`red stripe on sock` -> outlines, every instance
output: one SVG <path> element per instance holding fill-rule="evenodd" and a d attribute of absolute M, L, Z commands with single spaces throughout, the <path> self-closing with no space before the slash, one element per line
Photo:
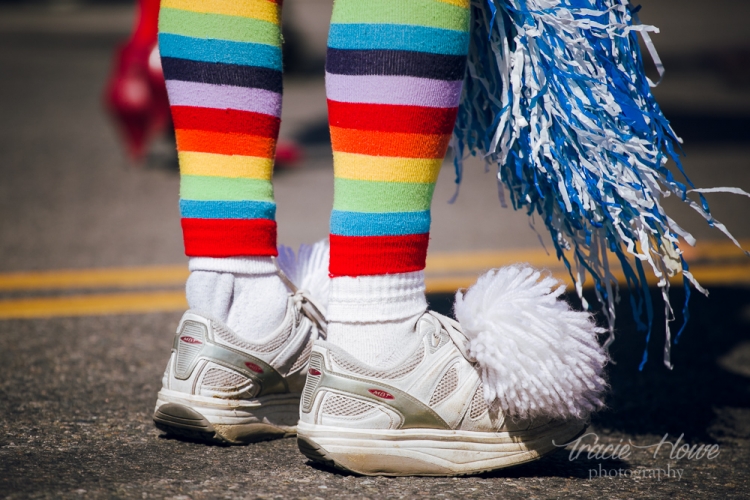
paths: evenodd
<path fill-rule="evenodd" d="M 280 119 L 266 114 L 229 109 L 220 109 L 186 106 L 171 106 L 174 127 L 180 129 L 201 130 L 230 133 L 239 133 L 271 138 L 276 138 L 279 131 Z"/>
<path fill-rule="evenodd" d="M 433 134 L 440 135 L 452 133 L 457 115 L 458 108 L 440 108 L 404 105 L 376 104 L 340 102 L 328 99 L 328 106 L 329 123 L 331 126 L 351 129 L 419 134 Z"/>
<path fill-rule="evenodd" d="M 267 219 L 201 219 L 183 218 L 181 221 L 186 255 L 190 257 L 224 257 L 247 256 L 277 256 L 278 252 L 276 244 L 277 232 L 277 226 L 275 221 Z"/>
<path fill-rule="evenodd" d="M 343 276 L 355 276 L 389 274 L 419 271 L 424 269 L 429 239 L 429 233 L 399 236 L 381 236 L 353 237 L 330 234 L 330 258 L 329 271 L 332 277 Z"/>

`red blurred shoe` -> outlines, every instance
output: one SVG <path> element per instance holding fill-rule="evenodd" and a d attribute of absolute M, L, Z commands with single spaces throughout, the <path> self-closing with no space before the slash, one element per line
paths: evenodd
<path fill-rule="evenodd" d="M 170 122 L 170 112 L 166 89 L 157 46 L 157 28 L 159 8 L 159 0 L 139 0 L 135 26 L 131 38 L 117 49 L 113 71 L 105 88 L 104 101 L 105 107 L 114 119 L 126 144 L 129 155 L 134 159 L 139 160 L 143 158 L 150 138 L 166 129 Z"/>
<path fill-rule="evenodd" d="M 114 119 L 126 144 L 129 155 L 136 160 L 143 159 L 149 139 L 166 128 L 170 119 L 169 105 L 156 43 L 149 48 L 128 43 L 118 48 L 114 70 L 105 90 L 105 106 Z"/>
<path fill-rule="evenodd" d="M 303 157 L 303 152 L 300 146 L 293 142 L 280 141 L 277 145 L 275 159 L 275 168 L 287 169 L 296 168 Z"/>

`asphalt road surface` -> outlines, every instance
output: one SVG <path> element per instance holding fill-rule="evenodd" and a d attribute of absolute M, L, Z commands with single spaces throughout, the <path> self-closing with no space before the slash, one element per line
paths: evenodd
<path fill-rule="evenodd" d="M 9 498 L 505 498 L 747 498 L 750 479 L 750 288 L 731 284 L 737 273 L 719 262 L 710 297 L 692 296 L 690 324 L 673 350 L 674 371 L 660 364 L 663 335 L 658 311 L 645 370 L 637 371 L 646 340 L 631 318 L 627 293 L 618 308 L 618 339 L 613 346 L 608 408 L 595 416 L 582 445 L 631 445 L 630 452 L 601 457 L 571 446 L 534 463 L 479 476 L 459 478 L 370 478 L 341 474 L 307 462 L 293 438 L 241 447 L 209 446 L 167 438 L 152 425 L 151 414 L 180 312 L 0 320 L 0 497 Z M 131 11 L 123 7 L 69 8 L 42 11 L 3 7 L 0 13 L 0 274 L 21 271 L 183 264 L 177 203 L 178 179 L 166 152 L 156 150 L 147 166 L 134 167 L 125 160 L 113 128 L 102 111 L 100 97 L 113 49 L 129 28 Z M 744 28 L 749 9 L 726 0 L 712 3 L 723 15 L 702 9 L 703 3 L 689 2 L 679 16 L 672 0 L 655 5 L 653 16 L 664 23 L 664 59 L 675 70 L 656 92 L 686 141 L 686 167 L 699 186 L 736 185 L 750 191 L 750 101 L 747 53 L 750 43 Z M 330 161 L 326 147 L 324 92 L 320 78 L 297 76 L 287 81 L 283 136 L 304 142 L 308 156 L 298 170 L 278 173 L 276 180 L 281 242 L 293 245 L 325 237 L 332 193 Z M 446 203 L 454 191 L 450 167 L 443 169 L 436 193 L 432 250 L 539 249 L 537 237 L 524 214 L 487 209 L 496 201 L 494 182 L 479 167 L 467 173 L 467 185 L 455 206 Z M 709 199 L 715 212 L 741 240 L 750 239 L 750 200 L 713 194 Z M 0 289 L 0 301 L 81 293 L 65 290 Z M 678 219 L 700 238 L 712 240 L 721 236 L 674 203 Z M 430 295 L 434 308 L 450 314 L 451 295 Z M 673 292 L 673 304 L 681 305 L 682 291 Z"/>

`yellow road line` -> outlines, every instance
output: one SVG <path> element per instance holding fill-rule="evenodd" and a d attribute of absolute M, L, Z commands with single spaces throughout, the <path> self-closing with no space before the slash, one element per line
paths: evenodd
<path fill-rule="evenodd" d="M 0 319 L 118 314 L 184 310 L 187 306 L 183 290 L 169 291 L 150 291 L 77 295 L 0 300 Z M 186 265 L 49 271 L 0 274 L 0 291 L 60 290 L 183 286 L 188 275 Z M 442 253 L 432 253 L 428 259 L 425 274 L 428 293 L 450 293 L 473 284 L 479 274 L 485 270 L 520 262 L 527 262 L 536 267 L 549 270 L 556 277 L 571 286 L 571 281 L 566 269 L 553 255 L 548 255 L 543 249 Z M 685 250 L 687 258 L 696 263 L 690 268 L 697 280 L 706 286 L 726 285 L 735 286 L 750 286 L 750 260 L 730 242 L 704 242 L 694 249 Z M 624 284 L 623 274 L 615 271 L 615 276 Z M 671 279 L 677 285 L 683 278 L 679 275 Z M 649 285 L 656 285 L 656 279 L 648 277 Z M 744 248 L 750 247 L 750 239 L 742 242 Z M 590 278 L 585 286 L 592 286 Z"/>
<path fill-rule="evenodd" d="M 168 286 L 184 285 L 189 273 L 186 265 L 171 266 L 91 269 L 26 272 L 0 274 L 0 291 L 105 288 L 161 287 Z"/>
<path fill-rule="evenodd" d="M 692 274 L 700 284 L 706 287 L 723 285 L 724 286 L 750 286 L 750 262 L 745 265 L 716 265 L 696 266 L 691 269 Z M 446 276 L 432 276 L 425 272 L 425 281 L 427 293 L 452 293 L 461 288 L 468 288 L 477 280 L 477 274 L 468 273 Z M 549 266 L 545 269 L 552 272 L 553 276 L 567 285 L 569 292 L 573 290 L 573 282 L 564 267 L 558 266 L 554 267 Z M 626 285 L 624 274 L 620 272 L 613 272 L 623 290 Z M 682 274 L 670 278 L 670 283 L 679 286 L 682 282 Z M 654 277 L 647 274 L 647 281 L 650 286 L 655 286 L 658 280 Z M 588 276 L 583 289 L 593 288 L 593 280 Z"/>
<path fill-rule="evenodd" d="M 141 313 L 185 310 L 187 306 L 184 291 L 160 291 L 158 292 L 146 292 L 82 295 L 47 298 L 35 298 L 17 299 L 0 301 L 0 319 L 52 317 L 63 316 L 80 316 L 103 315 L 130 313 Z"/>
<path fill-rule="evenodd" d="M 689 262 L 696 262 L 705 260 L 712 261 L 728 259 L 747 258 L 747 254 L 730 241 L 716 240 L 712 241 L 700 241 L 694 248 L 684 244 L 682 249 L 685 259 Z M 739 242 L 743 249 L 750 251 L 750 240 L 740 240 Z"/>
<path fill-rule="evenodd" d="M 0 291 L 119 288 L 183 286 L 189 273 L 185 265 L 165 266 L 43 271 L 0 274 Z M 499 251 L 454 252 L 432 253 L 427 257 L 426 274 L 439 274 L 475 272 L 520 262 L 527 262 L 536 267 L 552 269 L 561 268 L 562 264 L 557 260 L 553 248 L 549 255 L 541 248 L 533 249 L 515 249 Z M 688 262 L 705 263 L 747 258 L 742 251 L 730 242 L 720 241 L 699 242 L 696 248 L 686 247 L 684 251 Z M 744 248 L 750 248 L 750 240 L 741 241 Z"/>
<path fill-rule="evenodd" d="M 548 254 L 542 247 L 533 249 L 515 249 L 499 251 L 486 251 L 435 253 L 428 255 L 427 260 L 426 272 L 442 273 L 476 271 L 509 265 L 516 263 L 528 263 L 535 267 L 544 268 L 565 267 L 557 258 L 553 247 Z M 745 253 L 731 242 L 717 241 L 700 242 L 696 247 L 690 247 L 686 245 L 683 251 L 688 262 L 704 262 L 708 263 L 738 259 L 749 259 Z M 740 242 L 744 248 L 750 248 L 750 240 L 745 240 Z"/>
<path fill-rule="evenodd" d="M 0 319 L 103 315 L 156 312 L 165 311 L 184 311 L 187 307 L 183 290 L 177 291 L 163 291 L 120 293 L 97 294 L 56 297 L 13 299 L 0 301 Z M 732 266 L 696 266 L 692 273 L 704 286 L 729 285 L 750 286 L 750 265 L 736 265 Z M 444 277 L 426 276 L 427 293 L 452 293 L 461 288 L 467 288 L 475 282 L 477 275 L 468 273 Z M 562 269 L 557 269 L 552 271 L 555 277 L 570 285 L 570 279 Z M 681 276 L 672 279 L 675 284 L 681 283 Z M 588 289 L 592 284 L 590 279 L 584 287 Z M 655 280 L 649 279 L 651 285 L 655 284 Z"/>
<path fill-rule="evenodd" d="M 554 254 L 549 255 L 542 249 L 527 250 L 485 251 L 470 252 L 436 253 L 427 256 L 425 273 L 449 273 L 454 272 L 477 271 L 504 266 L 521 262 L 526 262 L 536 267 L 556 267 L 560 265 Z"/>

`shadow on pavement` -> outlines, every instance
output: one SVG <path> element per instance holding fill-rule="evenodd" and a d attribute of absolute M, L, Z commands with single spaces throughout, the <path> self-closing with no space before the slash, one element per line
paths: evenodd
<path fill-rule="evenodd" d="M 738 350 L 749 349 L 750 331 L 750 289 L 714 288 L 709 299 L 694 292 L 690 305 L 690 320 L 678 343 L 672 350 L 673 371 L 668 369 L 662 363 L 664 340 L 663 314 L 656 313 L 649 348 L 649 359 L 642 371 L 638 370 L 645 344 L 645 333 L 638 331 L 631 315 L 628 295 L 624 293 L 617 309 L 617 338 L 610 350 L 614 363 L 607 368 L 612 389 L 607 400 L 608 408 L 593 417 L 592 424 L 595 429 L 628 434 L 663 436 L 666 432 L 675 438 L 684 433 L 685 442 L 705 442 L 723 438 L 750 438 L 750 423 L 743 423 L 729 411 L 716 412 L 721 408 L 750 409 L 750 380 L 746 353 L 736 361 Z M 453 296 L 446 294 L 429 295 L 430 306 L 443 314 L 452 315 Z M 548 474 L 547 467 L 560 467 L 558 455 L 529 466 L 531 475 Z M 672 306 L 680 310 L 685 296 L 681 289 L 672 292 Z M 677 320 L 672 324 L 675 334 L 682 320 L 679 310 Z M 652 289 L 652 298 L 657 310 L 660 298 Z M 576 475 L 577 467 L 565 470 L 565 474 Z M 568 294 L 568 300 L 575 304 L 577 298 Z M 596 303 L 594 297 L 587 297 L 591 303 Z M 584 464 L 580 470 L 589 470 Z"/>

